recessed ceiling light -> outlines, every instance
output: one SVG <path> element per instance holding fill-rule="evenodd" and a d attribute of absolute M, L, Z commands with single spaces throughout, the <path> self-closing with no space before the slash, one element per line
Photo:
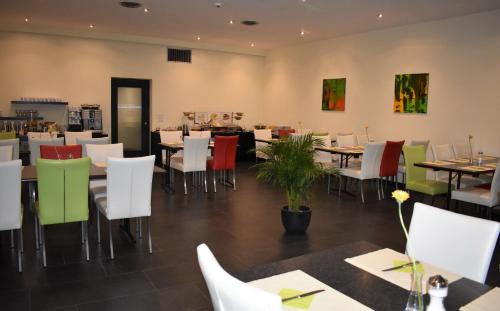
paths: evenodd
<path fill-rule="evenodd" d="M 94 24 L 90 24 L 89 27 L 89 28 L 93 29 L 95 27 Z"/>
<path fill-rule="evenodd" d="M 221 2 L 215 2 L 214 4 L 216 8 L 221 8 L 223 5 L 223 3 Z"/>
<path fill-rule="evenodd" d="M 379 18 L 377 19 L 381 19 L 383 16 L 383 14 L 382 13 L 378 13 L 377 17 Z"/>
<path fill-rule="evenodd" d="M 144 10 L 145 13 L 148 13 L 149 11 L 149 9 L 145 7 Z"/>
<path fill-rule="evenodd" d="M 301 30 L 300 35 L 303 36 L 305 35 L 305 31 L 303 30 Z"/>
<path fill-rule="evenodd" d="M 25 22 L 29 22 L 29 18 L 25 18 L 24 20 Z"/>
<path fill-rule="evenodd" d="M 253 42 L 249 45 L 252 47 L 256 46 L 255 45 Z"/>
<path fill-rule="evenodd" d="M 234 24 L 234 21 L 233 20 L 229 20 L 229 24 L 232 24 L 230 25 Z"/>
<path fill-rule="evenodd" d="M 142 6 L 142 4 L 138 2 L 132 1 L 120 1 L 120 5 L 125 8 L 138 8 Z"/>
<path fill-rule="evenodd" d="M 196 38 L 198 41 L 202 39 L 201 38 L 200 36 L 196 36 L 198 37 Z"/>

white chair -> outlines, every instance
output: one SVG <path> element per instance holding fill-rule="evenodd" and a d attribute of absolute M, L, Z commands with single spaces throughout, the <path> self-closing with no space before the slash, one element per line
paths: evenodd
<path fill-rule="evenodd" d="M 124 148 L 122 143 L 118 143 L 116 144 L 86 144 L 85 148 L 87 156 L 91 158 L 92 164 L 100 166 L 107 165 L 108 158 L 123 158 L 123 152 Z M 106 195 L 106 179 L 97 179 L 95 180 L 89 180 L 89 189 L 91 194 L 92 200 L 95 200 Z"/>
<path fill-rule="evenodd" d="M 306 128 L 300 128 L 295 130 L 295 133 L 300 135 L 304 135 L 313 133 L 312 129 Z"/>
<path fill-rule="evenodd" d="M 210 130 L 206 131 L 191 131 L 190 129 L 189 134 L 189 136 L 192 137 L 200 137 L 211 138 L 211 132 Z"/>
<path fill-rule="evenodd" d="M 203 179 L 204 181 L 205 193 L 207 191 L 206 167 L 207 157 L 206 157 L 208 148 L 209 140 L 208 138 L 200 137 L 192 137 L 186 136 L 184 139 L 184 152 L 183 156 L 179 157 L 171 158 L 170 166 L 171 170 L 178 170 L 183 173 L 184 193 L 187 194 L 186 173 L 191 172 L 193 173 L 200 172 L 204 175 Z M 171 176 L 174 176 L 172 171 L 171 172 Z M 194 174 L 193 179 L 194 181 Z"/>
<path fill-rule="evenodd" d="M 86 145 L 89 144 L 95 145 L 100 144 L 110 144 L 110 140 L 109 137 L 93 138 L 88 139 L 80 138 L 77 137 L 76 140 L 76 144 L 78 144 L 82 145 L 82 157 L 86 157 L 87 156 L 86 149 Z"/>
<path fill-rule="evenodd" d="M 451 198 L 454 200 L 466 202 L 483 206 L 487 207 L 487 215 L 491 217 L 491 210 L 496 206 L 500 206 L 500 162 L 499 162 L 494 173 L 490 189 L 486 187 L 474 187 L 464 188 L 457 190 L 452 191 Z"/>
<path fill-rule="evenodd" d="M 11 230 L 11 247 L 14 248 L 14 230 L 17 230 L 18 234 L 18 247 L 17 251 L 18 259 L 18 268 L 19 272 L 22 272 L 22 259 L 21 254 L 23 250 L 22 224 L 23 212 L 21 202 L 21 182 L 22 160 L 12 160 L 14 161 L 2 162 L 0 164 L 0 197 L 2 201 L 0 211 L 0 231 Z"/>
<path fill-rule="evenodd" d="M 398 176 L 397 175 L 398 180 L 402 180 L 405 185 L 406 183 L 406 167 L 404 163 L 404 158 L 401 154 L 398 169 Z M 425 149 L 426 153 L 430 142 L 430 140 L 411 140 L 409 144 L 411 146 L 423 145 Z"/>
<path fill-rule="evenodd" d="M 75 132 L 71 132 L 67 131 L 65 132 L 64 133 L 65 141 L 65 145 L 73 145 L 77 144 L 77 138 L 86 139 L 91 139 L 92 137 L 92 131 Z"/>
<path fill-rule="evenodd" d="M 19 157 L 19 139 L 17 138 L 15 139 L 0 140 L 0 146 L 12 146 L 12 158 L 13 160 L 17 160 Z"/>
<path fill-rule="evenodd" d="M 431 145 L 431 150 L 433 155 L 434 161 L 442 161 L 451 160 L 455 159 L 454 153 L 452 147 L 452 145 L 448 144 L 442 144 L 438 145 Z M 461 186 L 466 187 L 470 187 L 479 185 L 483 183 L 482 179 L 475 178 L 464 174 L 461 178 Z M 439 181 L 448 181 L 449 177 L 449 173 L 442 171 L 435 171 L 435 179 Z M 456 175 L 453 180 L 453 184 L 457 185 Z"/>
<path fill-rule="evenodd" d="M 271 129 L 254 129 L 254 135 L 255 139 L 271 140 L 272 138 L 272 133 Z M 258 158 L 259 159 L 262 159 L 267 160 L 267 156 L 263 153 L 262 152 L 257 150 L 256 153 L 256 162 Z M 256 149 L 258 149 L 263 147 L 267 147 L 268 143 L 255 141 Z"/>
<path fill-rule="evenodd" d="M 6 145 L 8 146 L 0 146 L 0 162 L 4 162 L 11 161 L 13 156 L 13 149 L 11 145 Z"/>
<path fill-rule="evenodd" d="M 198 262 L 209 291 L 214 311 L 283 311 L 282 302 L 280 296 L 249 285 L 235 278 L 226 272 L 220 265 L 210 250 L 204 243 L 197 247 Z"/>
<path fill-rule="evenodd" d="M 420 203 L 415 203 L 409 231 L 409 238 L 406 250 L 418 260 L 482 283 L 484 283 L 500 230 L 500 223 L 472 217 L 455 213 Z"/>
<path fill-rule="evenodd" d="M 365 180 L 374 179 L 378 179 L 380 176 L 380 166 L 383 152 L 385 147 L 385 143 L 367 143 L 365 147 L 363 155 L 363 159 L 361 163 L 361 167 L 345 168 L 341 169 L 341 175 L 344 176 L 359 180 L 361 197 L 363 203 L 365 202 L 364 197 L 364 189 L 363 185 Z M 340 194 L 340 186 L 339 188 L 339 196 Z"/>
<path fill-rule="evenodd" d="M 319 163 L 325 168 L 330 168 L 334 166 L 333 160 L 333 156 L 330 152 L 318 150 L 316 150 L 315 153 L 314 158 L 315 162 Z M 313 136 L 314 139 L 318 139 L 321 140 L 323 146 L 327 147 L 331 146 L 331 139 L 330 135 L 325 135 L 327 136 Z M 327 192 L 330 193 L 330 190 L 331 176 L 332 175 L 328 174 Z"/>
<path fill-rule="evenodd" d="M 469 146 L 465 143 L 452 143 L 455 160 L 456 159 L 470 159 L 471 153 Z"/>
<path fill-rule="evenodd" d="M 98 198 L 95 202 L 96 206 L 98 243 L 100 243 L 100 214 L 104 215 L 109 221 L 109 232 L 110 254 L 112 260 L 114 256 L 111 220 L 121 219 L 137 218 L 138 228 L 140 228 L 140 221 L 141 217 L 148 217 L 148 235 L 149 253 L 152 254 L 151 227 L 150 223 L 151 209 L 151 199 L 152 181 L 155 157 L 153 154 L 152 156 L 133 158 L 108 158 L 107 173 L 107 187 L 106 196 Z M 138 238 L 142 238 L 142 233 L 138 229 Z"/>
<path fill-rule="evenodd" d="M 30 165 L 36 165 L 36 161 L 40 156 L 40 145 L 44 145 L 63 146 L 64 144 L 64 139 L 65 138 L 61 137 L 60 138 L 38 139 L 32 139 L 28 138 L 28 142 L 30 151 Z"/>
<path fill-rule="evenodd" d="M 183 142 L 183 135 L 182 131 L 159 131 L 160 133 L 160 141 L 161 143 L 172 144 L 182 144 Z M 162 163 L 165 167 L 167 165 L 166 160 L 166 150 L 162 150 Z M 171 158 L 180 157 L 183 155 L 183 151 L 181 150 L 172 155 Z"/>
<path fill-rule="evenodd" d="M 358 145 L 363 146 L 368 143 L 370 142 L 374 142 L 374 138 L 372 136 L 368 136 L 368 137 L 364 134 L 362 135 L 356 135 L 357 146 Z"/>
<path fill-rule="evenodd" d="M 353 147 L 358 145 L 357 141 L 356 136 L 352 134 L 348 134 L 342 135 L 338 134 L 336 137 L 336 142 L 338 147 Z"/>

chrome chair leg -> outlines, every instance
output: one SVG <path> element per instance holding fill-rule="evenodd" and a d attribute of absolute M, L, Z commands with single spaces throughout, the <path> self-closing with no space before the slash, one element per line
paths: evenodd
<path fill-rule="evenodd" d="M 114 258 L 113 244 L 112 233 L 112 221 L 110 220 L 108 221 L 109 233 L 109 240 L 110 252 L 110 256 L 113 261 Z"/>
<path fill-rule="evenodd" d="M 381 178 L 377 179 L 377 188 L 378 200 L 381 200 L 381 194 L 380 183 L 380 179 Z"/>
<path fill-rule="evenodd" d="M 152 247 L 151 230 L 151 220 L 150 222 L 151 217 L 148 217 L 147 222 L 148 230 L 147 228 L 148 232 L 148 239 L 149 249 L 149 253 L 152 254 Z"/>
<path fill-rule="evenodd" d="M 14 248 L 15 244 L 14 246 L 15 243 L 14 242 L 14 230 L 10 230 L 11 240 L 11 248 Z"/>
<path fill-rule="evenodd" d="M 84 225 L 83 220 L 81 223 L 81 244 L 84 245 L 85 241 Z"/>
<path fill-rule="evenodd" d="M 142 221 L 141 217 L 137 217 L 136 232 L 136 236 L 140 239 L 142 239 Z"/>
<path fill-rule="evenodd" d="M 209 192 L 208 191 L 207 184 L 207 171 L 203 171 L 205 172 L 202 172 L 204 180 L 205 193 Z"/>
<path fill-rule="evenodd" d="M 236 181 L 235 174 L 235 170 L 234 168 L 232 172 L 233 182 L 233 190 L 236 191 Z"/>
<path fill-rule="evenodd" d="M 45 267 L 47 266 L 46 255 L 45 236 L 45 230 L 43 225 L 41 225 L 40 237 L 41 242 L 42 246 L 42 253 L 43 267 Z"/>
<path fill-rule="evenodd" d="M 183 176 L 184 190 L 184 194 L 187 195 L 187 191 L 186 178 L 186 173 L 183 172 Z"/>
<path fill-rule="evenodd" d="M 96 206 L 96 219 L 97 225 L 96 223 L 97 229 L 97 238 L 98 244 L 101 244 L 101 240 L 100 227 L 100 213 L 98 208 Z"/>
<path fill-rule="evenodd" d="M 364 190 L 363 183 L 364 185 L 364 180 L 359 180 L 360 186 L 361 197 L 362 203 L 365 203 L 364 194 Z"/>
<path fill-rule="evenodd" d="M 90 260 L 89 255 L 89 249 L 88 232 L 88 225 L 87 221 L 86 221 L 82 223 L 84 223 L 85 233 L 85 244 L 86 256 L 86 260 L 88 261 Z"/>
<path fill-rule="evenodd" d="M 38 220 L 36 215 L 35 214 L 34 221 L 34 228 L 35 234 L 36 250 L 39 250 L 39 237 L 38 224 Z"/>
<path fill-rule="evenodd" d="M 23 252 L 23 242 L 22 231 L 22 227 L 18 229 L 18 248 L 17 252 L 18 258 L 18 271 L 21 273 L 23 269 L 22 264 L 22 257 L 21 253 Z"/>
<path fill-rule="evenodd" d="M 216 172 L 217 171 L 213 170 L 213 179 L 214 189 L 214 193 L 216 193 Z"/>
<path fill-rule="evenodd" d="M 24 244 L 23 237 L 22 226 L 19 230 L 19 238 L 18 236 L 19 240 L 18 242 L 19 244 L 21 253 L 24 253 Z"/>

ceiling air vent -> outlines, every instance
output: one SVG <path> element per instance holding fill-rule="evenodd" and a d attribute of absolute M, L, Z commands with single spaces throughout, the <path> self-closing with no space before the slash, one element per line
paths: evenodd
<path fill-rule="evenodd" d="M 176 62 L 180 62 L 191 63 L 191 50 L 183 49 L 178 49 L 168 48 L 168 58 L 167 56 L 168 61 Z"/>

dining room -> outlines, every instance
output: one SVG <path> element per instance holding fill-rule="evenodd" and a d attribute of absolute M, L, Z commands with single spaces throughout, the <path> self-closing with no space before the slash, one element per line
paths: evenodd
<path fill-rule="evenodd" d="M 214 2 L 182 1 L 87 1 L 83 3 L 24 1 L 0 2 L 0 277 L 0 310 L 227 310 L 231 311 L 286 310 L 495 310 L 500 302 L 500 150 L 497 84 L 500 65 L 500 3 L 492 0 L 420 2 L 281 0 L 251 2 L 240 0 Z"/>

